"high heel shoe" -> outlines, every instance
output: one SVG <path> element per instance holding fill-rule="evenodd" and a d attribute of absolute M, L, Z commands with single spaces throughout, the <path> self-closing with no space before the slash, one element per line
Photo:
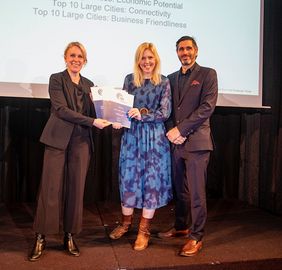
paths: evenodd
<path fill-rule="evenodd" d="M 80 254 L 79 248 L 78 247 L 73 238 L 72 234 L 70 233 L 65 233 L 64 238 L 64 248 L 70 255 L 78 257 Z"/>
<path fill-rule="evenodd" d="M 28 257 L 29 261 L 35 261 L 39 260 L 42 255 L 46 245 L 45 236 L 42 234 L 37 233 L 36 236 L 33 248 L 29 256 Z"/>

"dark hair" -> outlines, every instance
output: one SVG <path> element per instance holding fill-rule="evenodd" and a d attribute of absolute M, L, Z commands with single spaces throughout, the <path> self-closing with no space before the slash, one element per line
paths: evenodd
<path fill-rule="evenodd" d="M 179 43 L 183 41 L 188 40 L 192 41 L 193 46 L 198 49 L 197 43 L 196 42 L 194 38 L 190 36 L 182 36 L 181 38 L 177 40 L 176 45 L 176 49 L 178 49 L 178 47 Z"/>

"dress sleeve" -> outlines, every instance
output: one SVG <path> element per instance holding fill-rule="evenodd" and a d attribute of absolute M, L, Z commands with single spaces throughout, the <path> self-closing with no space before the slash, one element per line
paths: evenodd
<path fill-rule="evenodd" d="M 144 122 L 165 122 L 169 117 L 171 113 L 172 102 L 171 99 L 171 90 L 169 81 L 166 77 L 162 82 L 160 87 L 162 87 L 161 95 L 159 105 L 157 109 L 153 112 L 148 112 L 150 113 L 141 115 L 142 119 L 140 119 Z"/>
<path fill-rule="evenodd" d="M 127 93 L 129 89 L 129 80 L 127 75 L 124 80 L 123 89 L 123 91 L 124 89 Z"/>

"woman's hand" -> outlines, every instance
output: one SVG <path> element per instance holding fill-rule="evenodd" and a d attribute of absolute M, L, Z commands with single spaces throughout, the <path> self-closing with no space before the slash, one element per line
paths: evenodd
<path fill-rule="evenodd" d="M 133 108 L 128 111 L 128 115 L 130 118 L 134 118 L 140 121 L 141 119 L 141 114 L 139 110 L 140 109 L 134 108 Z"/>
<path fill-rule="evenodd" d="M 104 119 L 97 118 L 93 121 L 93 125 L 98 128 L 101 129 L 102 129 L 112 124 L 111 123 L 111 122 L 108 121 Z"/>

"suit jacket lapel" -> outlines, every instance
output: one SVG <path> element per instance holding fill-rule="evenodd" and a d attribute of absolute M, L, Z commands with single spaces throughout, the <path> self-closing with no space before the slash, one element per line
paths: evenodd
<path fill-rule="evenodd" d="M 180 104 L 185 96 L 191 89 L 191 84 L 193 80 L 194 80 L 197 75 L 198 71 L 199 71 L 200 67 L 196 62 L 195 65 L 195 66 L 192 72 L 189 77 L 189 78 L 186 82 L 184 86 L 185 90 L 180 92 L 182 93 L 180 94 L 182 94 L 178 101 L 178 104 Z"/>
<path fill-rule="evenodd" d="M 66 69 L 63 73 L 63 78 L 65 81 L 66 88 L 65 86 L 64 90 L 64 94 L 68 105 L 72 110 L 76 111 L 76 107 L 75 105 L 76 103 L 74 99 L 74 91 L 75 91 L 73 83 Z"/>
<path fill-rule="evenodd" d="M 179 80 L 179 72 L 177 72 L 175 79 L 175 87 L 173 93 L 173 99 L 175 100 L 175 104 L 178 105 L 179 103 L 179 82 L 178 84 Z"/>

